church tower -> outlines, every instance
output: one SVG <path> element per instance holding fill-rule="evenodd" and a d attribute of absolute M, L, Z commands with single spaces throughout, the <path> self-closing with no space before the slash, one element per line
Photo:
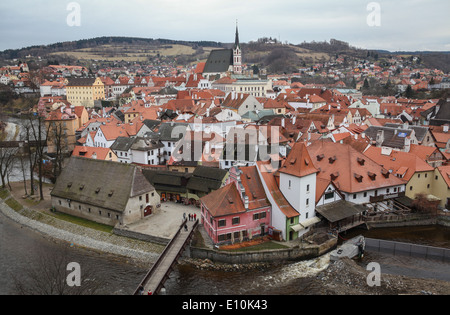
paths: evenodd
<path fill-rule="evenodd" d="M 242 54 L 241 47 L 239 41 L 239 35 L 237 21 L 236 23 L 236 28 L 235 43 L 233 49 L 233 70 L 234 74 L 242 74 Z"/>

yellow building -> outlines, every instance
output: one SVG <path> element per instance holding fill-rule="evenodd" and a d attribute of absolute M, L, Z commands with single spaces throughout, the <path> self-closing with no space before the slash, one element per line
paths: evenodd
<path fill-rule="evenodd" d="M 450 207 L 450 165 L 446 166 L 441 166 L 436 168 L 434 172 L 433 182 L 432 187 L 432 195 L 440 199 L 440 206 L 449 209 Z"/>
<path fill-rule="evenodd" d="M 405 180 L 406 184 L 405 195 L 411 199 L 415 199 L 417 195 L 422 194 L 428 195 L 433 194 L 433 190 L 432 186 L 433 182 L 434 168 L 414 154 L 395 150 L 378 148 L 378 147 L 371 146 L 363 153 L 374 161 L 381 165 L 394 176 Z"/>
<path fill-rule="evenodd" d="M 76 78 L 74 79 L 70 79 L 68 84 L 66 87 L 67 100 L 72 104 L 76 106 L 93 107 L 96 100 L 105 100 L 105 91 L 104 84 L 100 78 Z"/>

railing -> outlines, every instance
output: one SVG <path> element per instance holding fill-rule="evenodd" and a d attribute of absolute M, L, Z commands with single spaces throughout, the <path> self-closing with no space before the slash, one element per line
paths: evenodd
<path fill-rule="evenodd" d="M 381 240 L 377 239 L 365 238 L 365 250 L 370 251 L 375 251 L 387 253 L 395 255 L 407 255 L 415 257 L 420 257 L 428 259 L 438 259 L 444 261 L 450 261 L 450 249 L 427 246 L 400 242 Z"/>
<path fill-rule="evenodd" d="M 140 289 L 140 288 L 145 286 L 145 285 L 161 264 L 161 263 L 166 255 L 170 250 L 172 246 L 179 236 L 182 230 L 185 226 L 187 222 L 187 219 L 185 219 L 176 233 L 169 243 L 167 245 L 161 254 L 158 259 L 144 278 L 136 290 L 135 289 L 134 295 L 139 295 Z M 185 242 L 187 242 L 192 236 L 192 235 L 196 228 L 199 222 L 200 221 L 196 220 Z M 184 246 L 183 246 L 179 253 L 177 253 L 176 257 L 172 263 L 171 266 L 177 260 L 181 252 L 184 248 Z M 157 294 L 159 290 L 160 284 L 158 288 L 154 294 Z"/>
<path fill-rule="evenodd" d="M 376 196 L 371 196 L 370 198 L 370 202 L 372 203 L 381 202 L 383 201 L 405 196 L 405 192 L 397 192 L 399 193 L 388 194 Z"/>

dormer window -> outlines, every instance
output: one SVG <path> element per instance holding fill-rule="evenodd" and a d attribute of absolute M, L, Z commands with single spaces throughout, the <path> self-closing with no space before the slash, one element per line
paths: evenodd
<path fill-rule="evenodd" d="M 354 175 L 355 179 L 359 182 L 362 182 L 363 178 L 363 176 L 355 173 Z"/>

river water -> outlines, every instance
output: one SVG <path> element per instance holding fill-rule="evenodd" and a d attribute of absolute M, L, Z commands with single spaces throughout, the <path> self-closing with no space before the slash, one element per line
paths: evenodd
<path fill-rule="evenodd" d="M 126 259 L 77 248 L 72 248 L 67 244 L 62 244 L 47 238 L 12 221 L 0 214 L 0 295 L 18 294 L 15 285 L 14 277 L 24 275 L 29 269 L 39 265 L 47 253 L 65 253 L 67 262 L 79 262 L 83 273 L 84 268 L 89 269 L 90 277 L 99 283 L 99 287 L 95 294 L 114 295 L 127 295 L 132 294 L 151 266 L 145 266 Z M 305 261 L 270 267 L 270 269 L 235 272 L 200 270 L 190 265 L 177 265 L 166 284 L 166 294 L 171 295 L 268 295 L 272 294 L 285 295 L 320 294 L 314 291 L 314 277 L 328 266 L 330 258 L 326 255 L 319 258 Z M 369 257 L 385 263 L 388 267 L 383 270 L 388 273 L 417 276 L 417 269 L 422 270 L 423 277 L 436 277 L 450 282 L 449 264 L 413 260 L 417 268 L 409 270 L 410 262 L 397 258 L 379 256 L 375 254 Z M 443 244 L 450 247 L 449 229 L 434 226 L 421 229 L 428 232 L 428 241 L 421 243 L 434 244 Z M 386 235 L 387 230 L 378 232 Z M 398 235 L 399 231 L 394 230 L 393 234 Z"/>

